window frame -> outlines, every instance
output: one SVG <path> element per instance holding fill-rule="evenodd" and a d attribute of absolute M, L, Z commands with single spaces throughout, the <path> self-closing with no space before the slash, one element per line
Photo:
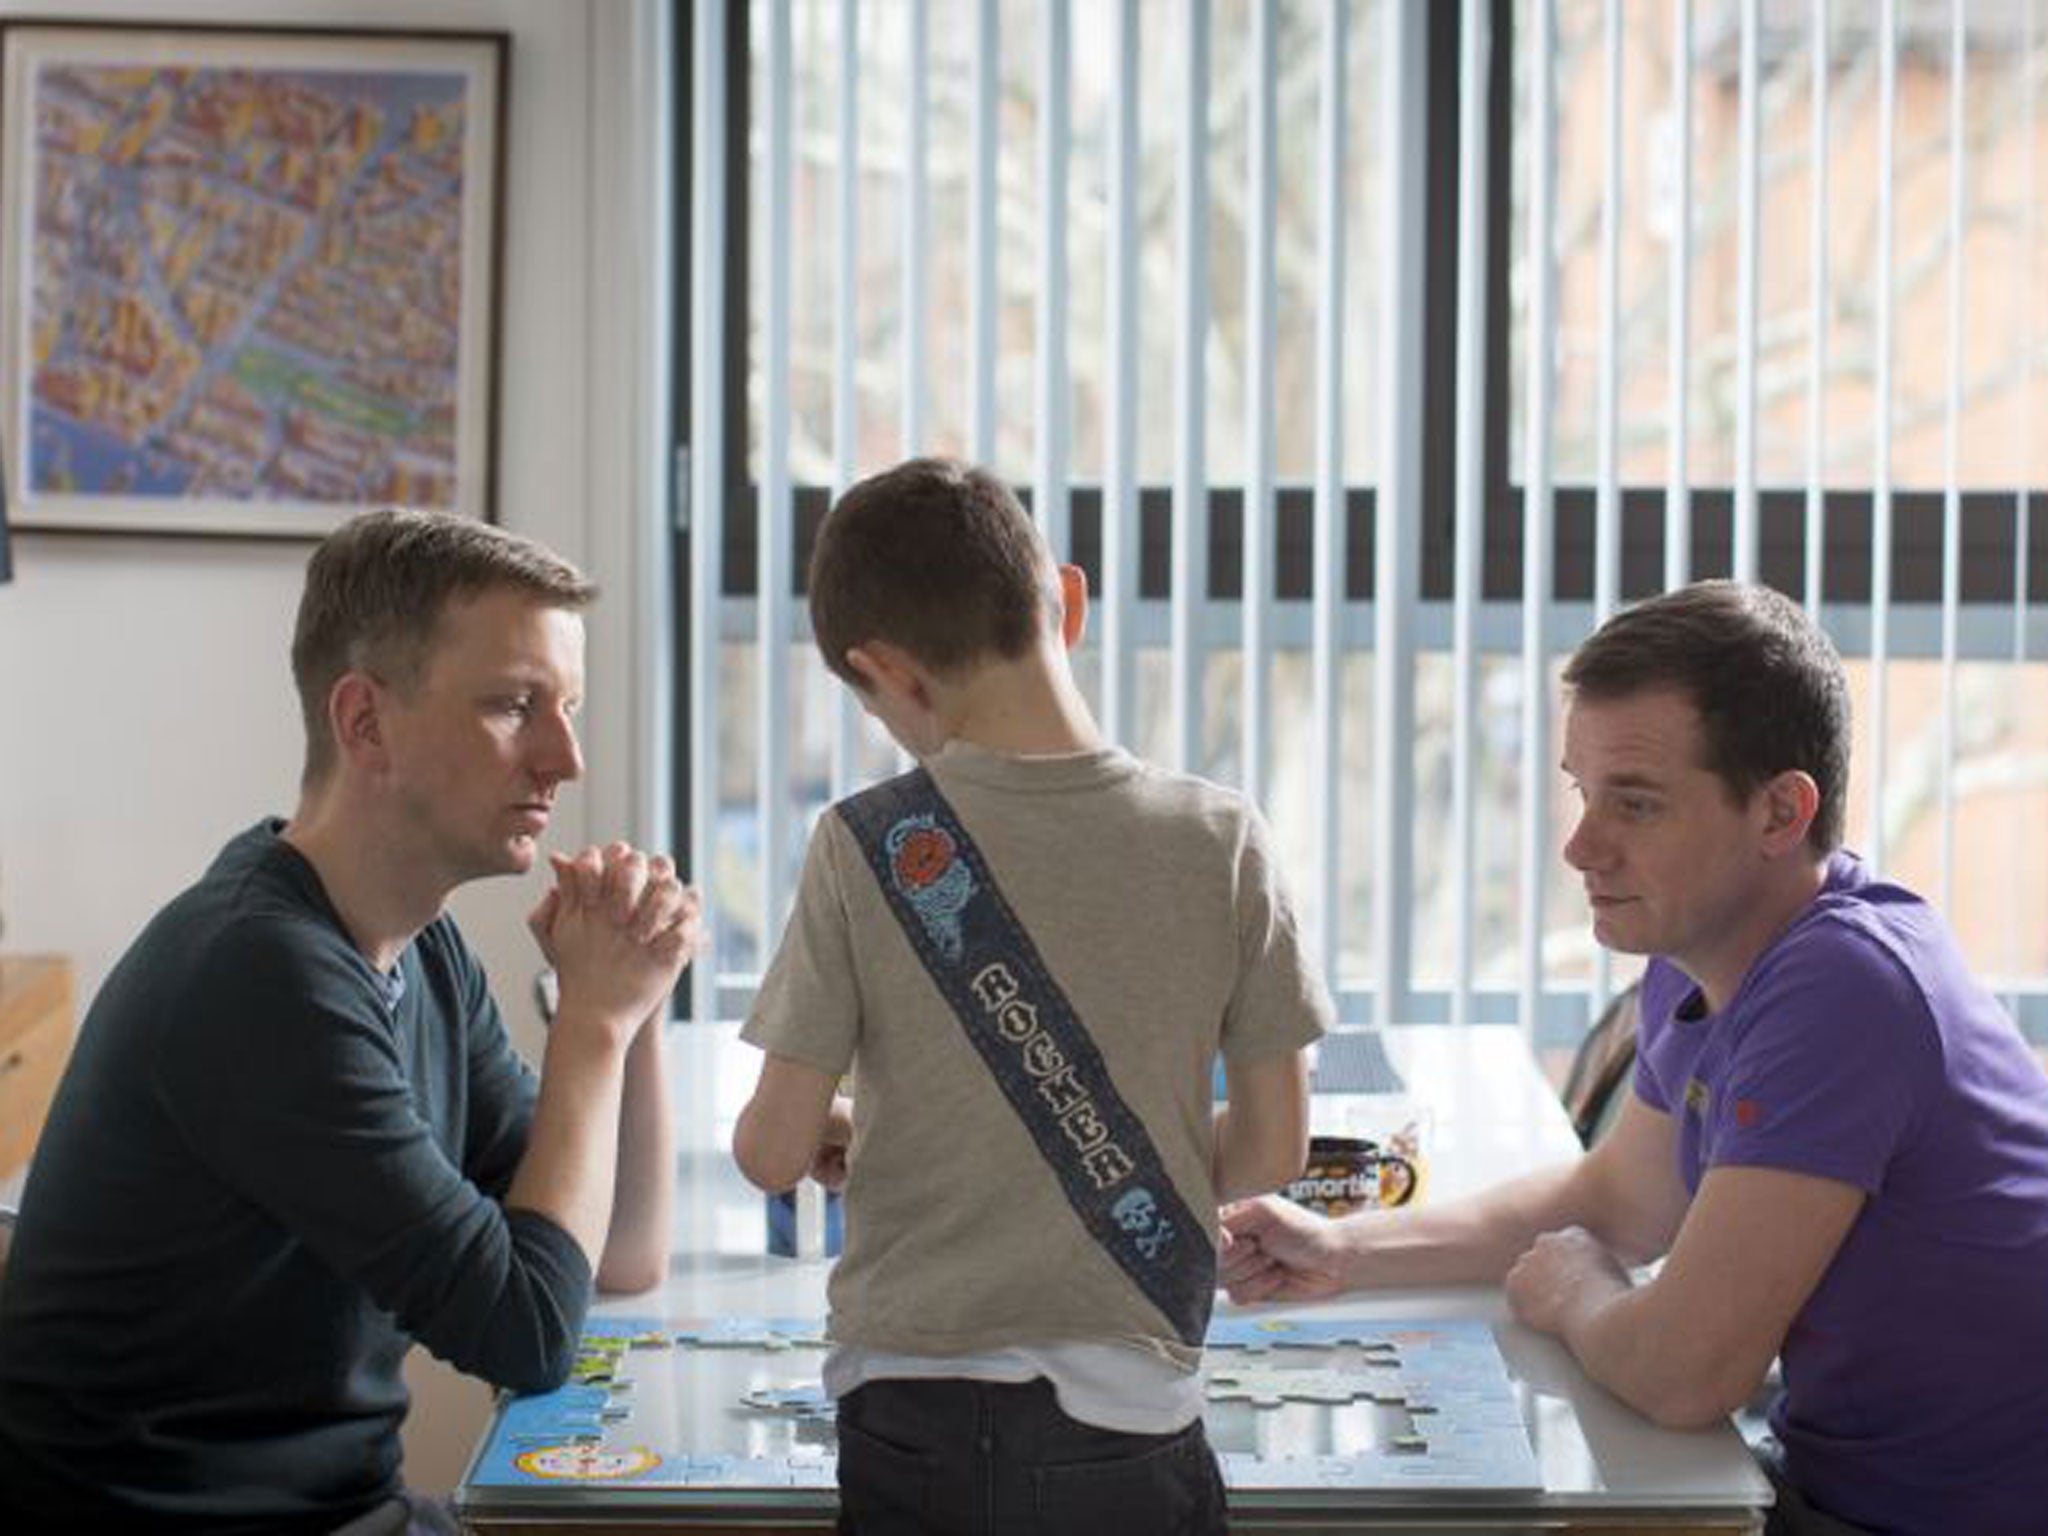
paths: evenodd
<path fill-rule="evenodd" d="M 1491 0 L 1492 45 L 1487 86 L 1486 367 L 1483 440 L 1482 650 L 1512 651 L 1522 582 L 1523 492 L 1508 454 L 1515 131 L 1514 88 L 1517 0 Z M 1458 234 L 1456 178 L 1426 175 L 1422 272 L 1422 408 L 1417 414 L 1420 522 L 1415 572 L 1422 637 L 1441 634 L 1453 595 Z M 726 63 L 726 272 L 725 353 L 724 423 L 720 593 L 722 603 L 753 596 L 758 493 L 747 455 L 751 66 L 749 0 L 731 0 Z M 2026 511 L 2028 625 L 2048 588 L 2048 487 L 1963 490 L 1961 604 L 1987 620 L 2009 619 L 2014 602 L 2012 533 L 2016 500 Z M 1872 491 L 1826 490 L 1825 592 L 1845 655 L 1861 655 L 1872 569 Z M 1556 482 L 1549 632 L 1563 635 L 1589 609 L 1594 588 L 1594 484 Z M 1459 71 L 1463 8 L 1453 2 L 1428 4 L 1422 147 L 1425 166 L 1456 166 L 1460 150 Z M 691 551 L 704 526 L 689 506 L 690 391 L 674 392 L 674 716 L 686 737 L 690 715 Z M 1943 492 L 1894 489 L 1893 610 L 1940 604 Z M 1760 579 L 1795 596 L 1804 589 L 1806 487 L 1769 485 L 1758 489 Z M 1623 484 L 1621 594 L 1632 600 L 1663 590 L 1665 485 Z M 689 226 L 693 115 L 689 108 L 695 4 L 685 4 L 674 30 L 678 94 L 674 241 L 678 292 L 688 294 L 693 276 Z M 1274 581 L 1281 602 L 1310 598 L 1313 487 L 1289 481 L 1276 486 Z M 1209 493 L 1209 598 L 1230 603 L 1241 596 L 1243 487 L 1212 483 Z M 1709 482 L 1692 484 L 1690 570 L 1709 576 L 1732 569 L 1734 488 Z M 1163 606 L 1169 595 L 1172 485 L 1156 480 L 1139 485 L 1141 603 Z M 1369 610 L 1375 587 L 1376 487 L 1346 487 L 1346 605 Z M 1102 487 L 1078 480 L 1070 486 L 1072 557 L 1100 590 Z M 1571 1044 L 1587 1022 L 1583 985 L 1545 984 L 1539 1043 Z M 831 495 L 826 485 L 794 486 L 792 596 L 801 596 L 810 547 Z M 672 787 L 679 860 L 690 868 L 691 754 L 678 751 Z M 2034 984 L 2009 995 L 2033 1039 L 2048 1039 L 2048 989 Z M 1513 1017 L 1512 989 L 1475 992 L 1476 1018 Z M 1445 994 L 1432 987 L 1406 992 L 1410 1017 L 1438 1017 Z M 690 304 L 675 304 L 674 358 L 691 357 Z M 1356 1015 L 1359 987 L 1342 988 L 1345 1016 Z M 1910 641 L 1894 655 L 1925 654 Z"/>

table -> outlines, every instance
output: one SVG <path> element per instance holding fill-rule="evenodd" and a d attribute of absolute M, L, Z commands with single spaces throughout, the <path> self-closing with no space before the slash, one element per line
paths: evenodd
<path fill-rule="evenodd" d="M 1685 1433 L 1661 1430 L 1589 1381 L 1561 1345 L 1512 1321 L 1496 1287 L 1364 1293 L 1320 1306 L 1284 1308 L 1287 1317 L 1352 1317 L 1382 1320 L 1480 1320 L 1490 1327 L 1510 1375 L 1541 1476 L 1541 1491 L 1528 1493 L 1314 1494 L 1259 1490 L 1233 1493 L 1232 1531 L 1305 1533 L 1370 1531 L 1726 1533 L 1759 1531 L 1769 1489 L 1732 1427 Z M 766 1258 L 761 1198 L 741 1181 L 724 1149 L 759 1062 L 728 1027 L 682 1028 L 671 1041 L 685 1158 L 677 1250 L 666 1285 L 653 1295 L 605 1301 L 600 1316 L 823 1317 L 829 1261 Z M 1512 1027 L 1400 1026 L 1387 1031 L 1390 1049 L 1428 1123 L 1429 1199 L 1448 1198 L 1578 1151 L 1561 1107 Z M 480 1532 L 671 1530 L 697 1533 L 830 1530 L 835 1504 L 829 1489 L 635 1491 L 627 1486 L 581 1485 L 540 1502 L 516 1489 L 478 1482 L 475 1462 L 455 1498 L 464 1523 Z M 1313 1129 L 1334 1134 L 1383 1128 L 1390 1108 L 1384 1100 L 1318 1095 Z M 1265 1316 L 1276 1309 L 1236 1309 L 1219 1298 L 1218 1317 Z M 702 1400 L 677 1407 L 683 1420 L 706 1409 Z"/>
<path fill-rule="evenodd" d="M 26 1164 L 36 1144 L 71 1047 L 73 1032 L 73 979 L 69 960 L 55 955 L 0 955 L 0 1179 L 12 1175 Z"/>

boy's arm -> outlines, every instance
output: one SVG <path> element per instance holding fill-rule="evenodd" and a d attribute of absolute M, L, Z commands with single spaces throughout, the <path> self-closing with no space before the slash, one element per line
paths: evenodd
<path fill-rule="evenodd" d="M 1308 1148 L 1309 1073 L 1305 1049 L 1229 1060 L 1227 1067 L 1227 1104 L 1217 1115 L 1212 1171 L 1219 1201 L 1237 1200 L 1270 1191 L 1300 1175 L 1306 1163 Z"/>
<path fill-rule="evenodd" d="M 732 1149 L 743 1175 L 763 1190 L 776 1193 L 794 1187 L 810 1169 L 825 1139 L 839 1078 L 803 1062 L 770 1051 L 765 1056 L 755 1092 L 737 1121 Z"/>
<path fill-rule="evenodd" d="M 852 1099 L 843 1091 L 836 1093 L 830 1106 L 820 1145 L 809 1171 L 812 1178 L 829 1191 L 843 1190 L 848 1175 L 850 1147 L 853 1134 Z"/>

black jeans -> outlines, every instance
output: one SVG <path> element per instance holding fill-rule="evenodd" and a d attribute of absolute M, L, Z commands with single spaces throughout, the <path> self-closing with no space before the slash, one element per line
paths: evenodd
<path fill-rule="evenodd" d="M 1768 1436 L 1752 1448 L 1758 1462 L 1772 1484 L 1775 1498 L 1765 1529 L 1765 1536 L 1870 1536 L 1866 1529 L 1835 1517 L 1812 1506 L 1790 1480 L 1786 1470 L 1785 1453 L 1775 1436 Z"/>
<path fill-rule="evenodd" d="M 1221 1475 L 1199 1419 L 1182 1431 L 1165 1435 L 1127 1434 L 1087 1425 L 1061 1412 L 1050 1383 L 1042 1378 L 1020 1385 L 956 1379 L 873 1381 L 840 1400 L 838 1407 L 840 1530 L 850 1536 L 1072 1536 L 1109 1531 L 1118 1536 L 1221 1536 L 1227 1529 Z"/>
<path fill-rule="evenodd" d="M 332 1532 L 330 1536 L 459 1536 L 461 1529 L 448 1502 L 405 1490 Z"/>

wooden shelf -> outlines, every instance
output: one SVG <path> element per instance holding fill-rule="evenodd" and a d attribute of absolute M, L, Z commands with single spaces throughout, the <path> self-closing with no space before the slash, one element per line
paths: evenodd
<path fill-rule="evenodd" d="M 71 1047 L 74 1030 L 73 977 L 69 960 L 56 956 L 0 955 L 0 1178 L 16 1173 L 27 1161 L 38 1138 Z"/>

